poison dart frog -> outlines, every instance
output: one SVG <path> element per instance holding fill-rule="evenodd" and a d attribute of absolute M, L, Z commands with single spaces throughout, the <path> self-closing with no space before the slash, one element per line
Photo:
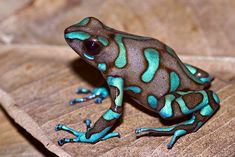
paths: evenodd
<path fill-rule="evenodd" d="M 78 98 L 70 101 L 70 105 L 85 102 L 95 98 L 95 103 L 101 103 L 110 93 L 111 101 L 110 107 L 92 126 L 90 118 L 85 120 L 87 128 L 84 132 L 77 131 L 63 124 L 56 125 L 55 130 L 57 131 L 62 130 L 67 131 L 75 136 L 73 139 L 65 138 L 59 140 L 57 144 L 61 145 L 72 142 L 95 143 L 99 141 L 106 140 L 115 137 L 120 137 L 119 133 L 110 131 L 114 124 L 119 120 L 123 113 L 123 97 L 125 93 L 140 105 L 152 111 L 164 120 L 175 120 L 190 117 L 182 122 L 172 126 L 155 128 L 149 127 L 137 128 L 134 132 L 138 135 L 149 134 L 162 135 L 173 135 L 167 147 L 168 149 L 172 148 L 174 144 L 180 137 L 189 133 L 197 131 L 216 111 L 219 107 L 220 100 L 216 93 L 208 89 L 213 79 L 213 77 L 203 70 L 192 65 L 184 63 L 181 61 L 173 49 L 156 39 L 148 37 L 139 36 L 116 30 L 105 25 L 100 21 L 93 17 L 87 17 L 78 23 L 66 28 L 64 34 L 65 39 L 69 46 L 84 60 L 99 70 L 102 74 L 107 83 L 109 90 L 103 87 L 93 89 L 79 88 L 76 93 L 86 93 L 90 95 L 83 98 Z"/>

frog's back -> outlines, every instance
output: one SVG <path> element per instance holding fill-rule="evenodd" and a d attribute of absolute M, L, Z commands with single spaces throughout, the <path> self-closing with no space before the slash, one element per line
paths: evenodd
<path fill-rule="evenodd" d="M 127 56 L 127 63 L 124 69 L 125 73 L 126 86 L 138 86 L 142 89 L 144 89 L 141 95 L 145 97 L 146 96 L 152 94 L 156 96 L 156 97 L 160 97 L 170 92 L 187 90 L 202 89 L 203 85 L 200 84 L 198 79 L 190 73 L 172 49 L 166 45 L 159 41 L 155 39 L 137 40 L 125 38 L 123 41 L 125 45 Z M 131 95 L 133 93 L 129 92 Z M 135 47 L 132 46 L 135 45 Z"/>

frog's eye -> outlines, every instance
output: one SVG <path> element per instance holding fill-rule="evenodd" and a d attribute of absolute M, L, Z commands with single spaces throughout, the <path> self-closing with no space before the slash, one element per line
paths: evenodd
<path fill-rule="evenodd" d="M 96 55 L 100 53 L 102 47 L 100 43 L 98 42 L 100 41 L 94 40 L 86 40 L 85 42 L 84 40 L 84 45 L 83 45 L 86 52 L 88 54 L 92 56 Z"/>

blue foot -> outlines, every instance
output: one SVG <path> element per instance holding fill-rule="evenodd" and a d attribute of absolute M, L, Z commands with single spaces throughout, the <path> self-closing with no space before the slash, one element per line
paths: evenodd
<path fill-rule="evenodd" d="M 94 134 L 89 138 L 86 137 L 86 132 L 79 132 L 67 126 L 62 124 L 59 124 L 55 126 L 55 130 L 58 131 L 62 130 L 65 131 L 66 131 L 74 135 L 76 137 L 72 139 L 68 138 L 63 138 L 59 140 L 58 141 L 58 145 L 62 146 L 63 145 L 66 143 L 82 142 L 83 143 L 94 143 L 100 140 L 106 140 L 110 138 L 116 137 L 120 137 L 120 134 L 118 132 L 114 132 L 108 133 L 105 131 L 111 129 L 109 128 L 108 128 L 100 132 Z M 89 119 L 87 119 L 84 121 L 87 127 L 87 132 L 91 127 L 91 120 Z"/>
<path fill-rule="evenodd" d="M 76 93 L 78 94 L 82 94 L 80 93 L 86 94 L 92 92 L 88 89 L 84 88 L 77 88 Z"/>
<path fill-rule="evenodd" d="M 92 90 L 91 90 L 84 88 L 78 88 L 76 92 L 76 93 L 80 94 L 84 94 L 91 93 L 90 95 L 83 98 L 77 98 L 73 100 L 72 100 L 68 103 L 71 105 L 75 105 L 76 103 L 80 103 L 85 102 L 89 100 L 94 99 L 96 98 L 95 103 L 97 104 L 101 104 L 102 102 L 102 100 L 106 99 L 108 96 L 108 90 L 106 88 L 102 87 L 98 88 L 96 88 Z"/>
<path fill-rule="evenodd" d="M 103 99 L 99 97 L 98 97 L 95 102 L 97 104 L 101 104 Z"/>

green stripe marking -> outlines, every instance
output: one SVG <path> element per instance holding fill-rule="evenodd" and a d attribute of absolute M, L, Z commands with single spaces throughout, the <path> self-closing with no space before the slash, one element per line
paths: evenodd
<path fill-rule="evenodd" d="M 209 76 L 207 77 L 201 77 L 200 80 L 204 83 L 211 82 L 212 78 L 213 77 Z"/>
<path fill-rule="evenodd" d="M 196 91 L 201 94 L 202 94 L 203 98 L 201 102 L 192 109 L 189 109 L 186 104 L 182 97 L 180 97 L 175 100 L 179 105 L 180 109 L 181 109 L 182 113 L 187 114 L 189 114 L 195 112 L 195 111 L 200 109 L 206 105 L 207 105 L 209 101 L 208 102 L 208 97 L 207 93 L 203 90 L 199 90 L 201 91 Z"/>
<path fill-rule="evenodd" d="M 179 86 L 180 82 L 179 83 L 180 79 L 177 73 L 175 72 L 171 72 L 170 75 L 170 92 L 172 92 L 176 90 Z"/>
<path fill-rule="evenodd" d="M 109 121 L 115 119 L 117 119 L 122 115 L 118 113 L 113 111 L 113 110 L 110 109 L 106 111 L 103 115 L 103 117 L 104 119 Z"/>
<path fill-rule="evenodd" d="M 190 71 L 186 66 L 185 64 L 181 63 L 180 64 L 181 67 L 187 75 L 194 81 L 200 84 L 204 84 L 205 83 L 201 81 L 200 78 L 197 77 L 193 75 Z"/>
<path fill-rule="evenodd" d="M 213 98 L 216 102 L 217 103 L 219 104 L 220 102 L 220 100 L 218 96 L 214 91 L 212 95 L 213 97 Z"/>
<path fill-rule="evenodd" d="M 90 19 L 88 18 L 89 17 L 85 18 L 77 24 L 80 26 L 84 26 L 87 25 Z"/>
<path fill-rule="evenodd" d="M 209 99 L 207 94 L 205 90 L 201 90 L 197 91 L 197 92 L 203 95 L 203 99 L 201 103 L 200 102 L 200 106 L 202 104 L 204 105 L 209 103 Z M 200 107 L 200 108 L 201 108 L 202 107 Z"/>
<path fill-rule="evenodd" d="M 116 106 L 120 106 L 122 105 L 123 95 L 123 88 L 124 80 L 120 77 L 116 77 L 108 76 L 107 81 L 108 85 L 116 87 L 119 91 L 119 93 L 117 97 L 116 97 L 114 101 Z"/>
<path fill-rule="evenodd" d="M 82 134 L 82 136 L 80 136 L 80 142 L 86 142 L 90 143 L 95 142 L 100 139 L 108 133 L 111 128 L 111 126 L 108 127 L 99 132 L 92 134 L 90 138 L 86 138 L 85 134 Z"/>
<path fill-rule="evenodd" d="M 149 95 L 147 99 L 149 105 L 154 109 L 158 108 L 157 107 L 158 102 L 157 98 L 153 95 Z"/>
<path fill-rule="evenodd" d="M 188 91 L 186 92 L 182 91 L 178 91 L 175 93 L 182 95 L 190 94 L 194 92 L 192 91 Z"/>
<path fill-rule="evenodd" d="M 99 70 L 104 72 L 105 70 L 106 72 L 107 67 L 105 63 L 100 63 L 99 62 L 98 67 Z"/>
<path fill-rule="evenodd" d="M 185 65 L 190 72 L 194 75 L 197 71 L 198 70 L 194 67 L 188 64 L 185 64 Z"/>
<path fill-rule="evenodd" d="M 105 46 L 107 46 L 109 43 L 109 41 L 104 37 L 99 36 L 98 39 L 99 43 L 100 42 Z"/>
<path fill-rule="evenodd" d="M 148 63 L 148 66 L 144 73 L 143 73 L 141 77 L 142 81 L 146 82 L 146 83 L 150 82 L 153 79 L 156 72 L 158 68 L 160 63 L 160 59 L 159 52 L 156 50 L 152 48 L 148 48 L 144 50 L 144 55 Z"/>
<path fill-rule="evenodd" d="M 173 114 L 172 108 L 171 104 L 172 102 L 175 98 L 175 96 L 170 94 L 171 95 L 166 95 L 165 98 L 165 103 L 163 107 L 160 111 L 159 114 L 164 118 L 168 118 L 172 116 Z"/>
<path fill-rule="evenodd" d="M 196 128 L 193 130 L 196 131 L 197 130 L 202 126 L 203 122 L 199 121 L 197 124 Z"/>
<path fill-rule="evenodd" d="M 83 56 L 90 60 L 94 60 L 94 56 L 92 56 L 86 53 L 83 53 Z"/>
<path fill-rule="evenodd" d="M 183 123 L 185 125 L 189 125 L 194 123 L 196 118 L 194 114 L 191 119 L 188 120 Z"/>
<path fill-rule="evenodd" d="M 115 66 L 118 68 L 123 68 L 127 63 L 127 57 L 126 50 L 125 46 L 123 42 L 123 38 L 127 38 L 137 40 L 149 40 L 152 38 L 139 36 L 128 34 L 116 34 L 114 38 L 119 48 L 119 52 L 118 56 L 115 61 Z"/>
<path fill-rule="evenodd" d="M 127 88 L 126 86 L 124 90 L 129 90 L 135 93 L 141 93 L 142 89 L 140 87 L 136 86 L 128 86 Z"/>
<path fill-rule="evenodd" d="M 212 108 L 209 104 L 207 105 L 200 110 L 200 114 L 203 116 L 209 116 L 213 113 L 213 109 Z"/>
<path fill-rule="evenodd" d="M 123 68 L 127 63 L 126 53 L 126 49 L 124 45 L 122 40 L 123 36 L 121 34 L 117 34 L 115 37 L 115 40 L 118 45 L 119 49 L 119 54 L 115 61 L 115 66 L 117 66 L 119 68 Z"/>
<path fill-rule="evenodd" d="M 70 32 L 65 34 L 65 38 L 70 39 L 87 40 L 86 39 L 90 38 L 90 34 L 89 34 L 85 32 L 77 31 L 79 32 Z"/>

